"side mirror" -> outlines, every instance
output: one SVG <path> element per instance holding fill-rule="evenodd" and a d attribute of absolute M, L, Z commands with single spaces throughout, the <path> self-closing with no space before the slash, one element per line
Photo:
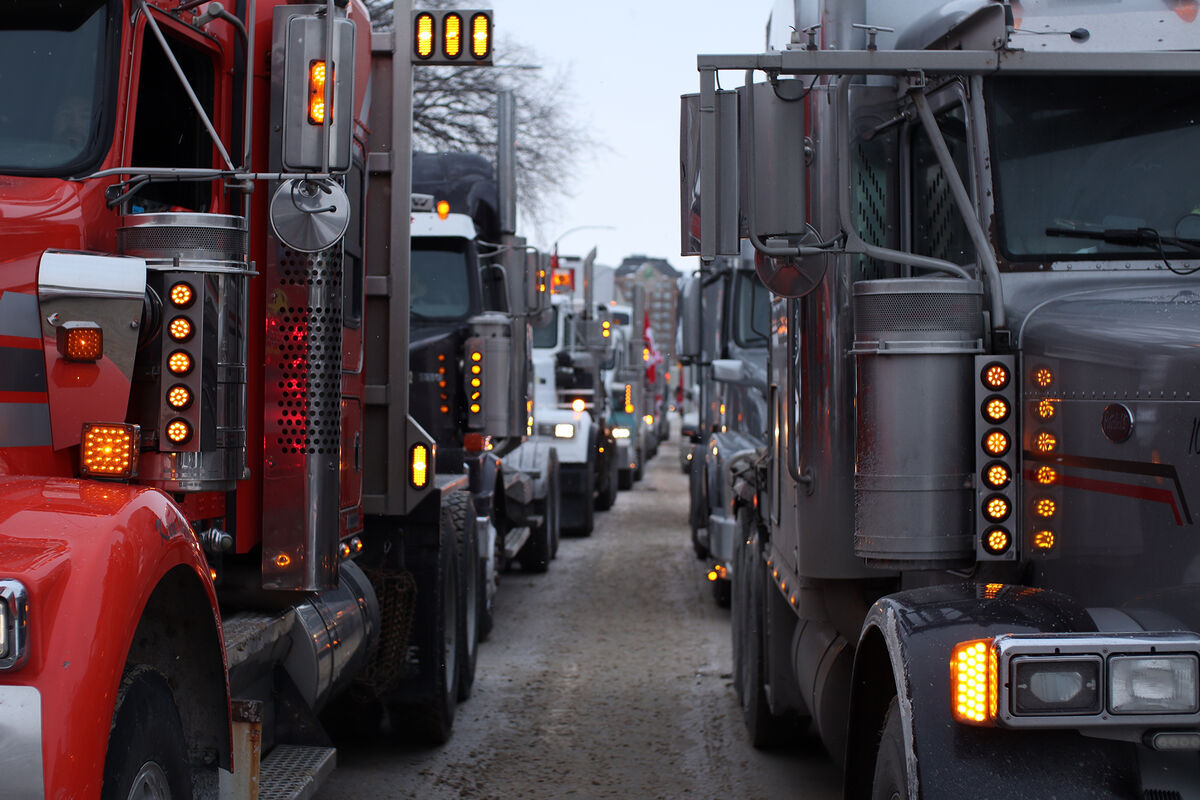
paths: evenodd
<path fill-rule="evenodd" d="M 733 91 L 716 91 L 710 107 L 713 113 L 701 114 L 702 94 L 690 94 L 681 96 L 680 147 L 681 209 L 681 255 L 699 255 L 705 258 L 738 254 L 738 162 L 737 93 Z M 711 195 L 701 191 L 706 182 L 712 190 Z"/>
<path fill-rule="evenodd" d="M 354 65 L 356 27 L 340 9 L 332 20 L 312 13 L 313 6 L 281 6 L 274 8 L 274 70 L 279 70 L 272 83 L 279 87 L 272 106 L 281 109 L 282 163 L 285 170 L 300 172 L 320 171 L 324 168 L 322 146 L 327 146 L 328 169 L 339 173 L 349 169 L 353 128 Z M 327 79 L 332 81 L 331 111 L 327 119 L 324 102 Z M 332 65 L 325 65 L 327 36 L 332 36 Z"/>
<path fill-rule="evenodd" d="M 716 359 L 712 361 L 713 375 L 714 380 L 725 383 L 742 383 L 746 378 L 744 363 L 739 359 Z"/>
<path fill-rule="evenodd" d="M 701 280 L 697 275 L 686 279 L 680 294 L 680 337 L 678 357 L 681 362 L 690 363 L 699 358 L 701 353 Z"/>

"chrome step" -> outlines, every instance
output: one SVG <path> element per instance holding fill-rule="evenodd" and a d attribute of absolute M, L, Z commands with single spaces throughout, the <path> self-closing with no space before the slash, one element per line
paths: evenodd
<path fill-rule="evenodd" d="M 315 795 L 318 789 L 333 771 L 336 765 L 336 749 L 330 747 L 287 745 L 279 745 L 262 761 L 260 769 L 259 800 L 307 800 Z"/>

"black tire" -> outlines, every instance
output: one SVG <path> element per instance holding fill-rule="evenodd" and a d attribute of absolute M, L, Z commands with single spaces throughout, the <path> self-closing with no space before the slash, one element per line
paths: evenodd
<path fill-rule="evenodd" d="M 460 596 L 458 606 L 457 659 L 459 669 L 457 698 L 460 702 L 469 698 L 474 683 L 480 635 L 480 619 L 481 601 L 486 607 L 485 562 L 479 557 L 478 534 L 475 505 L 469 491 L 454 491 L 447 496 L 443 512 L 449 514 L 456 533 L 456 545 L 459 558 L 458 583 Z"/>
<path fill-rule="evenodd" d="M 693 550 L 697 559 L 703 560 L 708 558 L 709 554 L 707 546 L 700 537 L 700 530 L 706 527 L 708 515 L 707 496 L 705 491 L 706 483 L 703 464 L 697 464 L 693 462 L 692 469 L 689 475 L 689 523 Z"/>
<path fill-rule="evenodd" d="M 552 518 L 552 514 L 557 514 L 557 508 L 552 506 L 551 488 L 550 476 L 548 467 L 547 494 L 541 523 L 531 528 L 529 537 L 516 555 L 524 571 L 533 573 L 542 574 L 547 572 L 553 556 L 554 546 L 552 526 L 556 523 Z M 551 465 L 556 473 L 557 463 Z"/>
<path fill-rule="evenodd" d="M 618 491 L 619 471 L 617 461 L 615 457 L 615 450 L 607 449 L 604 457 L 606 466 L 605 477 L 601 483 L 600 490 L 597 496 L 595 506 L 597 510 L 604 511 L 610 510 L 615 503 Z"/>
<path fill-rule="evenodd" d="M 118 693 L 105 762 L 101 800 L 129 800 L 133 798 L 146 798 L 182 800 L 192 797 L 193 786 L 183 729 L 177 705 L 164 675 L 151 668 L 140 664 L 126 667 Z"/>
<path fill-rule="evenodd" d="M 546 517 L 549 521 L 551 537 L 551 558 L 557 558 L 561 536 L 561 505 L 562 501 L 560 472 L 559 463 L 556 451 L 552 449 L 548 465 L 548 483 L 546 505 Z"/>
<path fill-rule="evenodd" d="M 457 537 L 450 515 L 443 512 L 439 532 L 439 541 L 435 552 L 426 552 L 415 569 L 418 589 L 415 628 L 415 637 L 422 664 L 417 687 L 402 687 L 399 700 L 390 704 L 393 731 L 404 739 L 422 745 L 443 745 L 451 736 L 458 695 L 458 603 L 459 599 Z M 403 698 L 412 691 L 422 698 L 413 702 Z"/>
<path fill-rule="evenodd" d="M 875 769 L 871 795 L 872 800 L 909 800 L 908 779 L 900 711 L 897 699 L 893 698 L 886 715 L 875 763 Z"/>
<path fill-rule="evenodd" d="M 587 476 L 587 484 L 582 498 L 583 512 L 583 520 L 576 531 L 580 536 L 589 537 L 594 532 L 594 520 L 595 504 L 593 500 L 595 494 L 596 474 L 595 474 L 594 460 L 589 462 L 586 472 Z"/>
<path fill-rule="evenodd" d="M 716 580 L 711 582 L 713 598 L 717 606 L 721 608 L 729 608 L 731 605 L 731 582 L 727 579 L 721 577 Z"/>
<path fill-rule="evenodd" d="M 634 481 L 633 478 L 633 468 L 618 469 L 618 488 L 621 490 L 628 490 L 632 489 Z"/>
<path fill-rule="evenodd" d="M 742 656 L 740 660 L 742 685 L 740 693 L 743 717 L 751 743 L 757 749 L 769 749 L 785 742 L 791 729 L 787 720 L 772 714 L 767 695 L 766 649 L 768 645 L 765 624 L 767 593 L 775 589 L 769 584 L 757 537 L 751 536 L 748 543 L 743 543 L 743 569 L 737 580 L 747 584 L 744 605 L 741 610 L 740 628 Z"/>

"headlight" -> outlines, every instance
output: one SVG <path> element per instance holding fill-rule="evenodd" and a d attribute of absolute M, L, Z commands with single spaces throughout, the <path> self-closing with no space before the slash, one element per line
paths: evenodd
<path fill-rule="evenodd" d="M 1110 706 L 1113 714 L 1162 713 L 1193 713 L 1197 712 L 1197 658 L 1189 654 L 1114 656 L 1109 661 Z"/>
<path fill-rule="evenodd" d="M 629 428 L 620 426 L 612 428 L 612 434 L 615 439 L 627 439 L 631 437 L 631 432 Z"/>
<path fill-rule="evenodd" d="M 12 670 L 21 667 L 28 658 L 28 599 L 26 590 L 20 582 L 15 580 L 0 580 L 0 670 Z"/>
<path fill-rule="evenodd" d="M 565 439 L 573 438 L 575 434 L 575 426 L 570 423 L 557 423 L 554 428 L 554 437 Z"/>

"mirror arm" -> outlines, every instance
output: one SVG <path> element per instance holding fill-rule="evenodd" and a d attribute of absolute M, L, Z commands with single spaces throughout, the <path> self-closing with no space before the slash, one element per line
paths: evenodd
<path fill-rule="evenodd" d="M 756 177 L 754 111 L 753 70 L 746 70 L 745 77 L 745 101 L 747 105 L 745 147 L 747 162 L 747 169 L 745 174 L 747 205 L 747 226 L 750 241 L 756 250 L 765 255 L 775 257 L 798 257 L 822 254 L 826 251 L 818 247 L 806 246 L 793 246 L 781 247 L 763 243 L 755 233 L 757 217 L 755 175 Z"/>

